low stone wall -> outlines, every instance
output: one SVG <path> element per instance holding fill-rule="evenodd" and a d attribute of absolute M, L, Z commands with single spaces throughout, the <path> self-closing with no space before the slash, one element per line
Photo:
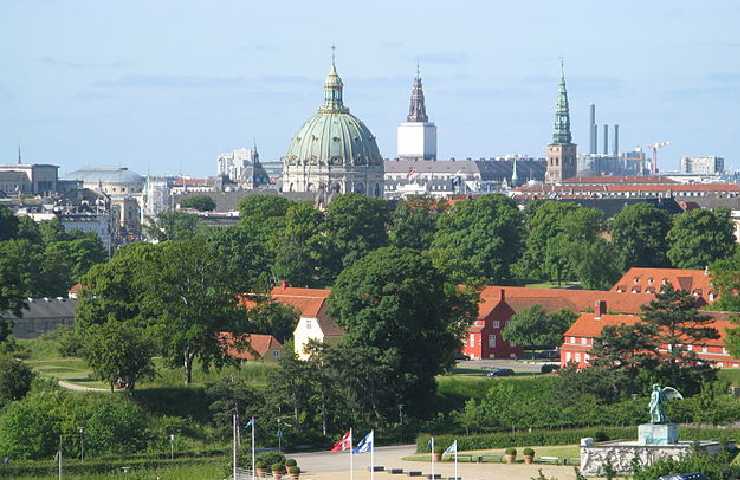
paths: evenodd
<path fill-rule="evenodd" d="M 592 476 L 603 474 L 605 465 L 609 462 L 617 473 L 628 473 L 632 471 L 633 461 L 637 458 L 642 466 L 648 466 L 659 460 L 669 458 L 679 459 L 689 455 L 696 448 L 710 454 L 715 454 L 721 451 L 720 442 L 708 441 L 693 442 L 687 441 L 681 442 L 671 445 L 645 445 L 635 441 L 615 441 L 595 443 L 589 438 L 581 440 L 580 469 L 582 474 Z"/>

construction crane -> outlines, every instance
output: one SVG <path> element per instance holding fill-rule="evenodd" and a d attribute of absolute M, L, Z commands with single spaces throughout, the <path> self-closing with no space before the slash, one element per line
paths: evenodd
<path fill-rule="evenodd" d="M 654 176 L 658 174 L 657 163 L 657 151 L 660 149 L 670 145 L 671 141 L 664 141 L 656 143 L 647 145 L 644 147 L 652 151 L 652 157 L 651 172 Z"/>

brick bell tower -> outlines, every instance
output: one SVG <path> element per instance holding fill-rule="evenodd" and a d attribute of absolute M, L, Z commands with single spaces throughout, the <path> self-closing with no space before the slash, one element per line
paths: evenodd
<path fill-rule="evenodd" d="M 558 183 L 565 179 L 576 176 L 577 170 L 577 146 L 572 141 L 570 127 L 569 107 L 568 96 L 565 81 L 564 66 L 561 59 L 561 79 L 558 94 L 556 99 L 555 114 L 552 143 L 546 146 L 547 167 L 545 175 L 545 183 Z"/>

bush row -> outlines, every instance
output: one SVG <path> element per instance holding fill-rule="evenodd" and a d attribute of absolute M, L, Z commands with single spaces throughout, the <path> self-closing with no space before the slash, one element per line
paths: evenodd
<path fill-rule="evenodd" d="M 458 435 L 446 434 L 435 436 L 435 444 L 445 448 L 457 440 L 460 451 L 496 448 L 505 448 L 513 446 L 529 446 L 568 445 L 579 444 L 582 438 L 593 438 L 598 441 L 615 440 L 619 439 L 632 440 L 637 439 L 637 427 L 607 427 L 605 428 L 589 428 L 554 430 L 539 430 L 516 432 L 503 432 L 467 435 Z M 686 427 L 680 429 L 680 438 L 687 440 L 730 440 L 740 437 L 740 428 L 706 428 Z M 417 438 L 416 443 L 417 453 L 427 452 L 431 434 L 421 434 Z"/>
<path fill-rule="evenodd" d="M 98 459 L 82 462 L 75 460 L 63 463 L 63 472 L 71 475 L 117 473 L 123 472 L 122 467 L 128 467 L 131 471 L 147 469 L 154 469 L 205 464 L 214 462 L 213 458 L 200 457 L 202 458 L 151 459 L 122 459 L 108 460 Z M 25 476 L 40 477 L 45 477 L 56 474 L 58 467 L 54 461 L 19 461 L 4 465 L 0 465 L 0 478 L 13 479 Z M 221 459 L 225 462 L 225 457 Z"/>

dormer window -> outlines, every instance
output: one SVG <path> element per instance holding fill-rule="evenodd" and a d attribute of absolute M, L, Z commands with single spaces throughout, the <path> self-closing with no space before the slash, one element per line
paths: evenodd
<path fill-rule="evenodd" d="M 652 277 L 650 277 L 647 279 L 648 285 L 653 285 L 654 281 Z"/>
<path fill-rule="evenodd" d="M 635 277 L 634 279 L 634 283 L 637 284 L 639 284 L 640 280 L 639 277 Z"/>

